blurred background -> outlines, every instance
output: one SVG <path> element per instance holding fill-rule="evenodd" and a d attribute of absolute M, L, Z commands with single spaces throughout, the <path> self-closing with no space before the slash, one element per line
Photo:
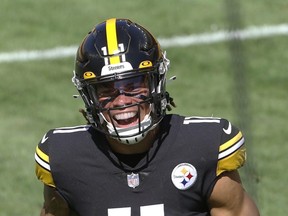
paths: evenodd
<path fill-rule="evenodd" d="M 227 118 L 244 131 L 248 150 L 248 162 L 241 172 L 245 187 L 257 202 L 262 216 L 285 215 L 288 210 L 287 186 L 288 176 L 286 169 L 288 162 L 287 128 L 288 54 L 288 2 L 284 0 L 256 0 L 252 1 L 222 0 L 217 1 L 209 0 L 124 0 L 120 1 L 80 0 L 65 0 L 61 1 L 51 0 L 1 0 L 0 15 L 0 102 L 0 216 L 38 215 L 43 202 L 42 185 L 36 178 L 34 172 L 34 151 L 37 144 L 47 130 L 56 127 L 79 125 L 85 122 L 78 110 L 83 107 L 80 99 L 75 99 L 71 96 L 77 93 L 71 82 L 76 48 L 86 34 L 94 25 L 111 17 L 128 18 L 146 27 L 157 37 L 171 60 L 171 66 L 168 76 L 177 76 L 176 81 L 169 83 L 167 87 L 178 107 L 171 112 L 191 116 L 214 116 Z"/>

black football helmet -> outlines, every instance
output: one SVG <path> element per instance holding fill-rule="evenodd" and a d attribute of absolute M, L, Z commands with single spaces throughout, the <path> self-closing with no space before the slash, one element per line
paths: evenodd
<path fill-rule="evenodd" d="M 168 70 L 169 62 L 157 41 L 145 28 L 127 19 L 119 19 L 111 18 L 99 24 L 88 33 L 78 48 L 76 56 L 74 75 L 72 80 L 84 101 L 88 120 L 98 130 L 126 144 L 135 144 L 142 140 L 150 130 L 154 128 L 161 120 L 165 114 L 170 99 L 169 95 L 166 91 L 166 74 Z M 111 110 L 120 109 L 124 109 L 133 106 L 138 106 L 138 124 L 130 127 L 120 128 L 116 126 L 113 122 L 109 121 L 104 117 L 103 112 L 110 114 Z M 134 93 L 117 90 L 108 93 L 107 99 L 99 101 L 99 90 L 100 86 L 107 85 L 114 85 L 118 82 L 130 83 L 137 86 L 137 82 L 146 82 L 149 93 Z M 105 105 L 116 98 L 120 93 L 130 97 L 137 97 L 141 102 L 110 108 L 105 108 Z M 145 118 L 140 121 L 140 106 L 144 104 L 149 105 L 149 113 L 145 114 Z"/>

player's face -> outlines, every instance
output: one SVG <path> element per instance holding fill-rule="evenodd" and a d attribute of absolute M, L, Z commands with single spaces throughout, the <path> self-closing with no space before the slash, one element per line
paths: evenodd
<path fill-rule="evenodd" d="M 103 114 L 107 121 L 111 122 L 117 127 L 122 128 L 134 126 L 143 120 L 146 114 L 150 113 L 150 105 L 147 103 L 141 103 L 145 99 L 146 99 L 149 93 L 148 81 L 145 76 L 139 76 L 133 78 L 125 79 L 111 82 L 107 82 L 102 84 L 98 84 L 97 89 L 98 100 L 100 104 L 105 110 Z"/>

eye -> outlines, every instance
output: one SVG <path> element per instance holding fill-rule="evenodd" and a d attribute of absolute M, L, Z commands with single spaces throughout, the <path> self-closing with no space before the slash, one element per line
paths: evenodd
<path fill-rule="evenodd" d="M 95 86 L 96 92 L 98 98 L 104 97 L 108 97 L 112 95 L 118 90 L 116 88 L 115 90 L 113 83 L 109 82 L 107 83 L 97 84 L 99 85 Z"/>
<path fill-rule="evenodd" d="M 110 88 L 112 89 L 107 89 L 99 91 L 97 91 L 98 98 L 100 99 L 100 98 L 113 96 L 118 90 L 116 89 Z"/>

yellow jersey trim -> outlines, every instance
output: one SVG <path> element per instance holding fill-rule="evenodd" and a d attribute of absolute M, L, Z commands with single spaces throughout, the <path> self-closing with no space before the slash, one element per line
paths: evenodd
<path fill-rule="evenodd" d="M 43 152 L 42 152 L 38 146 L 36 148 L 36 152 L 35 156 L 36 164 L 35 171 L 37 178 L 43 182 L 45 184 L 52 187 L 55 187 L 55 185 L 50 169 L 49 158 L 50 157 Z"/>
<path fill-rule="evenodd" d="M 226 171 L 230 171 L 235 170 L 243 166 L 246 160 L 246 149 L 244 145 L 244 138 L 241 132 L 238 133 L 238 134 L 228 141 L 220 146 L 219 149 L 218 161 L 216 173 L 217 176 Z"/>
<path fill-rule="evenodd" d="M 39 147 L 37 145 L 36 150 L 36 154 L 44 161 L 48 163 L 49 163 L 49 156 L 45 154 L 45 153 L 41 151 Z"/>
<path fill-rule="evenodd" d="M 218 176 L 222 173 L 226 171 L 232 171 L 237 169 L 243 166 L 246 160 L 246 149 L 243 145 L 242 147 L 232 154 L 227 157 L 220 160 L 218 162 L 216 174 Z"/>
<path fill-rule="evenodd" d="M 51 172 L 47 170 L 42 167 L 37 163 L 36 164 L 35 172 L 37 177 L 37 178 L 45 184 L 47 185 L 55 188 L 56 187 L 52 176 Z"/>
<path fill-rule="evenodd" d="M 224 150 L 229 148 L 241 139 L 243 136 L 241 132 L 240 131 L 237 135 L 225 143 L 221 145 L 219 150 L 220 152 L 224 151 Z"/>

